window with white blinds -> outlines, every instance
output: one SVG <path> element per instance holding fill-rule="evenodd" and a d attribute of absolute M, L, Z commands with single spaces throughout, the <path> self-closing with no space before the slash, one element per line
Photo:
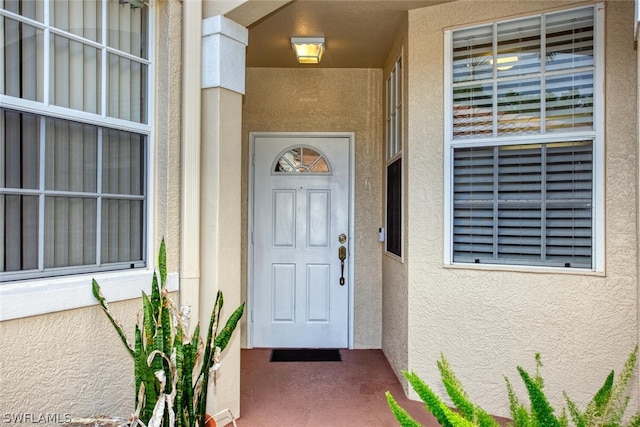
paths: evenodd
<path fill-rule="evenodd" d="M 594 5 L 585 7 L 446 32 L 449 49 L 448 105 L 449 113 L 448 156 L 450 223 L 450 262 L 462 263 L 520 265 L 594 269 L 596 205 L 595 190 L 597 181 L 598 144 L 602 144 L 596 125 L 598 82 L 596 54 L 598 19 L 602 7 Z"/>
<path fill-rule="evenodd" d="M 146 264 L 148 146 L 151 130 L 148 120 L 148 81 L 150 62 L 148 55 L 148 9 L 142 2 L 115 0 L 41 0 L 0 0 L 0 36 L 2 40 L 0 98 L 0 281 L 6 281 L 77 273 L 142 267 Z"/>

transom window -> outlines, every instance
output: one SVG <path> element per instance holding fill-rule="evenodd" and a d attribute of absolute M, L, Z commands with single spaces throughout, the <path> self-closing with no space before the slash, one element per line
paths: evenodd
<path fill-rule="evenodd" d="M 301 147 L 289 148 L 276 159 L 273 171 L 277 173 L 306 174 L 312 173 L 319 174 L 330 173 L 329 164 L 323 155 L 310 147 L 300 146 Z"/>
<path fill-rule="evenodd" d="M 0 2 L 0 36 L 4 50 L 0 56 L 3 79 L 0 83 L 0 166 L 0 238 L 0 281 L 139 267 L 146 264 L 148 146 L 151 130 L 148 120 L 148 78 L 151 62 L 148 56 L 148 9 L 142 2 L 113 0 L 55 1 L 15 0 Z"/>
<path fill-rule="evenodd" d="M 600 37 L 601 4 L 446 32 L 448 55 L 448 147 L 450 218 L 448 226 L 450 243 L 449 262 L 460 263 L 525 265 L 594 269 L 598 245 L 595 239 L 595 228 L 601 209 L 597 197 L 603 179 L 598 175 L 602 139 L 597 124 L 602 101 L 593 94 L 600 93 L 601 77 L 598 65 Z"/>

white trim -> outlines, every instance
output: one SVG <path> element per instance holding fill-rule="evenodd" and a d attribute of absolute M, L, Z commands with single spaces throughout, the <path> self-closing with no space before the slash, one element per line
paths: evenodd
<path fill-rule="evenodd" d="M 3 284 L 0 288 L 0 322 L 8 320 L 97 305 L 97 301 L 92 295 L 92 281 L 93 277 L 100 284 L 102 292 L 108 302 L 140 298 L 141 292 L 150 293 L 152 280 L 152 272 L 149 268 L 143 270 L 72 276 L 65 276 L 56 278 Z M 170 273 L 167 278 L 166 288 L 171 292 L 179 290 L 178 273 Z"/>
<path fill-rule="evenodd" d="M 605 272 L 605 249 L 606 245 L 605 232 L 606 223 L 605 210 L 606 201 L 605 196 L 606 179 L 605 160 L 606 153 L 605 148 L 605 105 L 606 99 L 605 90 L 605 3 L 596 3 L 594 21 L 595 28 L 594 51 L 595 76 L 594 87 L 594 125 L 596 133 L 594 148 L 593 195 L 594 202 L 593 237 L 595 248 L 593 252 L 593 270 L 597 272 Z"/>
<path fill-rule="evenodd" d="M 147 92 L 146 119 L 149 129 L 146 143 L 147 153 L 146 164 L 147 170 L 145 175 L 146 199 L 144 214 L 146 218 L 147 222 L 146 226 L 143 230 L 143 258 L 146 262 L 147 268 L 152 269 L 156 267 L 157 255 L 155 244 L 154 222 L 155 216 L 155 170 L 156 141 L 155 137 L 156 131 L 155 125 L 156 113 L 155 95 L 156 91 L 155 66 L 156 28 L 156 10 L 155 3 L 149 1 L 147 16 L 147 57 L 150 63 L 147 69 Z"/>
<path fill-rule="evenodd" d="M 74 121 L 80 121 L 85 124 L 89 124 L 137 133 L 143 133 L 150 134 L 152 129 L 151 125 L 152 117 L 147 117 L 149 124 L 124 120 L 99 114 L 90 113 L 54 105 L 47 105 L 41 102 L 17 98 L 6 95 L 0 95 L 0 106 L 18 111 L 46 116 L 46 117 L 57 118 Z M 151 82 L 152 76 L 151 71 L 147 77 Z M 148 94 L 149 103 L 153 95 Z M 150 71 L 154 67 L 149 67 Z"/>
<path fill-rule="evenodd" d="M 285 138 L 314 137 L 349 138 L 349 208 L 348 255 L 349 259 L 348 266 L 349 306 L 348 323 L 348 349 L 354 349 L 355 297 L 355 288 L 354 284 L 355 270 L 355 211 L 355 132 L 249 132 L 249 167 L 248 196 L 247 271 L 247 305 L 248 311 L 247 348 L 253 348 L 253 333 L 252 329 L 254 300 L 253 293 L 253 283 L 254 273 L 253 269 L 254 253 L 253 237 L 254 223 L 253 203 L 254 197 L 254 167 L 255 139 L 267 136 Z"/>
<path fill-rule="evenodd" d="M 182 67 L 181 121 L 181 144 L 180 163 L 181 167 L 180 224 L 180 278 L 181 282 L 180 305 L 191 307 L 191 319 L 199 319 L 200 315 L 201 239 L 200 217 L 201 213 L 201 122 L 202 117 L 201 96 L 201 70 L 200 66 L 202 53 L 201 33 L 202 17 L 202 6 L 199 2 L 188 1 L 183 3 L 183 23 L 189 21 L 189 25 L 182 25 L 182 46 L 183 52 L 182 63 L 192 65 Z"/>
<path fill-rule="evenodd" d="M 253 348 L 253 336 L 252 325 L 254 320 L 253 313 L 254 298 L 253 295 L 254 270 L 253 266 L 254 260 L 254 220 L 253 209 L 255 192 L 253 182 L 254 184 L 255 148 L 255 137 L 259 135 L 250 131 L 249 136 L 248 176 L 248 187 L 247 196 L 248 200 L 247 207 L 247 267 L 246 295 L 247 303 L 247 314 L 246 343 L 247 348 Z"/>
<path fill-rule="evenodd" d="M 452 202 L 453 198 L 452 189 L 452 174 L 453 170 L 451 141 L 453 140 L 453 119 L 450 113 L 453 109 L 452 65 L 452 38 L 453 30 L 447 30 L 444 34 L 444 110 L 444 162 L 443 166 L 444 170 L 444 230 L 443 247 L 444 259 L 443 261 L 445 266 L 452 265 L 453 240 L 453 215 Z"/>
<path fill-rule="evenodd" d="M 349 297 L 349 312 L 348 348 L 353 350 L 355 341 L 355 333 L 354 329 L 355 319 L 355 245 L 356 238 L 355 233 L 355 198 L 356 194 L 355 189 L 355 132 L 336 134 L 336 136 L 345 136 L 349 138 L 349 155 L 350 159 L 349 184 L 349 210 L 348 253 L 349 261 L 348 265 Z"/>

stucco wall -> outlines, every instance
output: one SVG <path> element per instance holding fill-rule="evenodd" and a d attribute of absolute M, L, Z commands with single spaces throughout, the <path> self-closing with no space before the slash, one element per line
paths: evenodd
<path fill-rule="evenodd" d="M 383 292 L 382 309 L 382 349 L 389 362 L 398 372 L 408 366 L 408 303 L 407 268 L 409 258 L 406 235 L 409 224 L 407 216 L 407 199 L 408 181 L 406 177 L 409 148 L 405 145 L 402 149 L 403 155 L 403 219 L 402 260 L 392 255 L 384 254 L 382 258 L 382 288 Z M 407 49 L 408 27 L 408 22 L 405 18 L 393 46 L 385 62 L 383 70 L 383 90 L 386 90 L 386 81 L 398 59 L 402 54 L 403 92 L 403 100 L 408 100 L 407 65 L 410 60 Z M 383 171 L 383 222 L 386 215 L 384 173 Z M 385 142 L 383 142 L 382 167 L 384 172 L 386 167 L 386 155 Z M 407 116 L 405 107 L 405 113 L 403 119 L 403 130 L 402 135 L 407 136 Z M 407 383 L 403 376 L 398 375 L 406 389 Z"/>
<path fill-rule="evenodd" d="M 0 374 L 2 381 L 2 417 L 26 414 L 56 414 L 60 419 L 104 414 L 128 416 L 134 409 L 135 390 L 133 380 L 133 363 L 106 317 L 97 306 L 23 319 L 1 322 L 0 327 L 0 338 L 4 344 Z M 131 337 L 139 305 L 137 301 L 128 301 L 112 305 L 113 310 Z"/>
<path fill-rule="evenodd" d="M 412 11 L 409 17 L 409 128 L 408 215 L 411 220 L 408 232 L 408 252 L 411 257 L 408 273 L 409 299 L 409 367 L 442 392 L 435 361 L 444 353 L 473 399 L 495 415 L 508 415 L 508 403 L 503 375 L 510 377 L 518 385 L 519 395 L 525 396 L 516 371 L 517 364 L 533 371 L 535 352 L 541 353 L 544 365 L 542 372 L 549 397 L 556 406 L 563 403 L 562 390 L 566 390 L 581 406 L 596 392 L 611 369 L 619 370 L 638 338 L 636 208 L 637 204 L 636 57 L 633 38 L 633 1 L 611 1 L 606 3 L 606 225 L 606 274 L 558 274 L 490 269 L 452 268 L 443 266 L 444 182 L 443 156 L 444 136 L 443 30 L 448 27 L 481 22 L 559 7 L 561 2 L 501 1 L 465 1 Z"/>
<path fill-rule="evenodd" d="M 355 295 L 354 348 L 380 348 L 381 336 L 381 245 L 377 240 L 377 231 L 382 223 L 380 207 L 382 199 L 381 167 L 382 117 L 381 69 L 308 69 L 248 68 L 246 80 L 246 93 L 243 111 L 243 194 L 247 195 L 248 135 L 250 131 L 340 131 L 355 132 Z M 243 242 L 246 242 L 247 216 L 247 197 L 243 201 Z M 246 260 L 246 244 L 243 243 L 243 259 Z M 246 271 L 242 280 L 246 291 Z"/>
<path fill-rule="evenodd" d="M 97 306 L 84 308 L 0 322 L 0 339 L 2 351 L 0 358 L 0 423 L 7 422 L 8 417 L 30 417 L 49 416 L 50 421 L 63 421 L 68 417 L 83 417 L 101 414 L 128 416 L 134 411 L 133 363 L 109 321 Z M 153 140 L 155 198 L 152 203 L 154 243 L 150 256 L 156 258 L 161 237 L 167 238 L 168 272 L 177 272 L 179 268 L 179 191 L 181 60 L 181 3 L 177 0 L 154 2 L 156 25 L 156 51 L 155 84 L 160 90 L 155 90 L 154 126 L 156 130 Z M 136 316 L 141 307 L 139 299 L 110 304 L 128 334 L 132 338 Z M 56 422 L 42 422 L 37 425 L 54 425 Z M 91 291 L 88 280 L 86 292 L 90 295 Z"/>

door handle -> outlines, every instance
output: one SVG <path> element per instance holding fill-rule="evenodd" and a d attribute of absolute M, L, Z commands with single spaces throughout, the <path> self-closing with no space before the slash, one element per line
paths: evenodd
<path fill-rule="evenodd" d="M 345 283 L 344 274 L 344 259 L 345 261 L 347 255 L 347 251 L 345 246 L 340 246 L 338 250 L 338 258 L 340 259 L 341 263 L 341 275 L 339 283 L 342 287 Z"/>

